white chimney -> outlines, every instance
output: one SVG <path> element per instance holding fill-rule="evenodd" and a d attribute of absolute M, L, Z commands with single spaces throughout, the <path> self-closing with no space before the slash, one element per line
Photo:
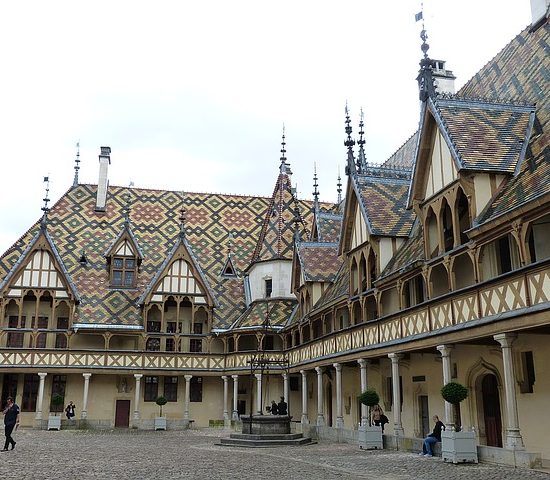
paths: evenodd
<path fill-rule="evenodd" d="M 530 0 L 531 5 L 532 21 L 531 28 L 536 29 L 543 20 L 545 20 L 549 12 L 550 0 Z"/>
<path fill-rule="evenodd" d="M 446 70 L 445 65 L 445 61 L 439 60 L 433 60 L 433 67 L 432 74 L 437 93 L 446 93 L 455 94 L 455 87 L 454 82 L 456 78 L 451 70 Z"/>
<path fill-rule="evenodd" d="M 110 155 L 111 151 L 110 147 L 101 147 L 101 152 L 99 156 L 100 167 L 99 170 L 99 175 L 95 211 L 105 212 L 107 194 L 108 184 L 108 167 L 110 163 Z"/>

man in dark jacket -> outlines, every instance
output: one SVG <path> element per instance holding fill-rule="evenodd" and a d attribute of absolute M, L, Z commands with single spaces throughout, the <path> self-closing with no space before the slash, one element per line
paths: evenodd
<path fill-rule="evenodd" d="M 425 438 L 423 444 L 423 452 L 420 454 L 428 457 L 433 457 L 432 445 L 437 442 L 441 442 L 441 433 L 445 428 L 444 424 L 440 420 L 436 414 L 433 418 L 435 425 L 432 433 Z"/>
<path fill-rule="evenodd" d="M 19 416 L 20 410 L 18 406 L 13 401 L 13 397 L 8 397 L 6 407 L 3 412 L 4 413 L 5 435 L 6 438 L 4 448 L 2 451 L 8 451 L 8 447 L 11 443 L 11 449 L 14 450 L 16 443 L 11 436 L 13 431 L 19 424 Z"/>
<path fill-rule="evenodd" d="M 285 401 L 284 397 L 280 397 L 280 401 L 278 404 L 278 414 L 281 415 L 287 415 L 287 404 Z"/>

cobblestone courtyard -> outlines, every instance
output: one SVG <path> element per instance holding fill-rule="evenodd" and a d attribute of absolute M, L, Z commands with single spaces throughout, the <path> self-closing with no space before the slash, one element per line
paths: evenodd
<path fill-rule="evenodd" d="M 301 480 L 350 479 L 404 480 L 411 479 L 463 479 L 550 480 L 546 473 L 485 465 L 449 465 L 436 458 L 424 458 L 410 453 L 362 451 L 353 445 L 323 443 L 309 446 L 253 449 L 215 446 L 220 431 L 180 431 L 158 432 L 131 431 L 99 432 L 22 430 L 16 435 L 17 445 L 16 450 L 0 453 L 0 479 L 147 479 L 152 478 L 175 479 L 179 478 L 208 479 L 297 479 Z"/>

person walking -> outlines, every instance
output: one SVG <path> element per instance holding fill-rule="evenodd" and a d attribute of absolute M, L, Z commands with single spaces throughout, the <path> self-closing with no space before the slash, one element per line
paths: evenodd
<path fill-rule="evenodd" d="M 434 414 L 433 421 L 436 422 L 432 433 L 425 438 L 423 444 L 423 451 L 419 454 L 428 457 L 433 457 L 432 445 L 438 442 L 441 442 L 441 434 L 442 430 L 445 430 L 445 425 L 440 421 L 438 416 Z"/>
<path fill-rule="evenodd" d="M 6 407 L 3 412 L 4 416 L 5 434 L 6 439 L 4 447 L 2 451 L 8 451 L 8 447 L 11 443 L 11 450 L 15 449 L 16 442 L 11 436 L 14 429 L 18 427 L 20 420 L 20 411 L 19 406 L 15 404 L 11 396 L 7 398 L 7 402 Z"/>
<path fill-rule="evenodd" d="M 74 405 L 73 401 L 70 401 L 65 410 L 66 414 L 68 420 L 71 420 L 75 415 L 75 410 L 76 406 Z"/>

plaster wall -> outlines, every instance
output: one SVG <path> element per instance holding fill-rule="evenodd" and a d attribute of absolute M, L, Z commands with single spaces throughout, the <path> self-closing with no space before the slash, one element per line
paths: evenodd
<path fill-rule="evenodd" d="M 291 281 L 291 277 L 292 261 L 277 260 L 279 261 L 262 262 L 255 264 L 251 269 L 249 275 L 249 280 L 251 296 L 252 301 L 265 298 L 265 279 L 272 279 L 272 290 L 271 297 L 278 297 L 295 298 L 290 289 Z"/>

